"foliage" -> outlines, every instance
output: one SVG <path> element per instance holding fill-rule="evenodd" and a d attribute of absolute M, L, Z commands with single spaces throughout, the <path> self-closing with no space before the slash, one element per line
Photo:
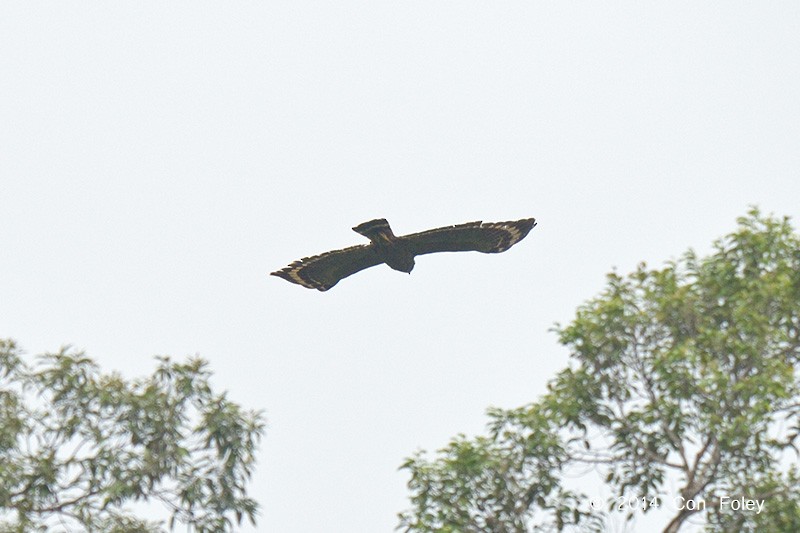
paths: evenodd
<path fill-rule="evenodd" d="M 660 269 L 649 269 L 643 264 L 627 276 L 609 273 L 605 291 L 579 308 L 571 324 L 556 328 L 561 343 L 570 350 L 570 366 L 550 381 L 548 392 L 537 403 L 514 410 L 490 410 L 490 435 L 471 440 L 459 437 L 430 461 L 418 453 L 402 466 L 411 473 L 412 509 L 400 515 L 404 531 L 522 531 L 595 526 L 604 514 L 584 513 L 585 507 L 571 504 L 575 516 L 566 521 L 562 482 L 568 469 L 580 464 L 604 468 L 606 485 L 617 495 L 666 496 L 675 482 L 679 488 L 678 496 L 709 501 L 707 529 L 719 531 L 743 530 L 738 526 L 785 531 L 779 524 L 798 524 L 798 490 L 776 490 L 797 481 L 796 473 L 781 474 L 781 461 L 796 452 L 800 421 L 800 240 L 787 220 L 763 216 L 755 208 L 737 222 L 737 231 L 714 243 L 712 254 L 702 258 L 691 251 Z M 717 496 L 725 494 L 765 498 L 771 511 L 732 528 L 731 517 L 720 511 Z M 688 517 L 702 510 L 674 510 L 664 531 L 677 531 Z"/>
<path fill-rule="evenodd" d="M 130 531 L 164 531 L 163 524 L 138 519 L 126 505 L 136 501 L 156 502 L 167 510 L 170 530 L 178 523 L 188 524 L 197 532 L 231 531 L 245 516 L 254 524 L 258 504 L 246 496 L 245 485 L 255 466 L 255 452 L 264 427 L 260 413 L 243 411 L 238 405 L 211 390 L 206 362 L 196 358 L 180 364 L 161 356 L 153 376 L 128 382 L 117 374 L 101 374 L 96 364 L 82 353 L 67 349 L 41 356 L 32 368 L 22 360 L 20 351 L 12 340 L 0 340 L 0 531 L 30 531 L 77 530 L 117 532 Z"/>
<path fill-rule="evenodd" d="M 537 523 L 542 530 L 549 520 L 558 530 L 570 524 L 591 523 L 596 531 L 602 531 L 602 524 L 579 506 L 580 496 L 559 486 L 558 472 L 567 459 L 566 452 L 556 433 L 550 430 L 552 420 L 540 410 L 534 408 L 526 414 L 528 424 L 523 431 L 507 431 L 497 428 L 490 437 L 479 437 L 471 441 L 460 435 L 441 451 L 438 460 L 429 463 L 419 452 L 402 466 L 413 471 L 409 485 L 416 512 L 401 515 L 406 531 L 434 531 L 444 533 L 520 533 L 528 531 L 528 524 Z M 498 422 L 503 413 L 495 412 Z"/>
<path fill-rule="evenodd" d="M 795 466 L 787 472 L 782 474 L 774 473 L 753 481 L 751 485 L 747 488 L 745 494 L 749 497 L 756 495 L 766 496 L 768 504 L 765 504 L 761 513 L 743 512 L 738 513 L 726 512 L 717 507 L 712 510 L 709 517 L 709 530 L 725 532 L 731 531 L 757 533 L 755 532 L 795 532 L 800 531 L 800 473 Z"/>

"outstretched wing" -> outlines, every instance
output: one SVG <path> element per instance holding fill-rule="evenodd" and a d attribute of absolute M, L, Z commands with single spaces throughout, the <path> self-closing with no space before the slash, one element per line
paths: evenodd
<path fill-rule="evenodd" d="M 326 291 L 335 285 L 342 279 L 362 270 L 382 263 L 372 245 L 359 245 L 343 249 L 333 251 L 295 261 L 288 266 L 271 274 L 282 278 L 305 287 Z"/>
<path fill-rule="evenodd" d="M 497 253 L 505 251 L 525 237 L 536 224 L 535 219 L 531 218 L 515 221 L 488 223 L 484 223 L 480 221 L 434 229 L 401 237 L 407 244 L 414 255 L 451 251 L 477 251 L 485 253 Z"/>

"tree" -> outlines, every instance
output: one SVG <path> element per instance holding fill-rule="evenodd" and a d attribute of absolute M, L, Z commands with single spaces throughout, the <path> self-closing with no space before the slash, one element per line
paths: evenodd
<path fill-rule="evenodd" d="M 264 429 L 261 413 L 245 411 L 226 397 L 211 390 L 206 362 L 196 358 L 180 364 L 160 356 L 153 376 L 128 382 L 117 374 L 101 374 L 97 365 L 82 353 L 67 349 L 41 356 L 33 367 L 26 364 L 13 340 L 0 340 L 0 531 L 64 531 L 151 532 L 164 530 L 164 523 L 138 519 L 127 506 L 135 501 L 156 502 L 167 510 L 170 530 L 177 524 L 185 524 L 198 532 L 231 531 L 245 516 L 254 524 L 258 505 L 246 495 L 245 485 L 255 466 L 255 451 Z"/>
<path fill-rule="evenodd" d="M 677 532 L 691 515 L 703 518 L 709 531 L 800 531 L 800 494 L 797 469 L 786 469 L 786 462 L 797 459 L 800 415 L 800 241 L 787 219 L 762 216 L 755 208 L 738 220 L 738 230 L 713 244 L 713 253 L 702 258 L 692 251 L 656 270 L 642 264 L 630 275 L 608 274 L 605 291 L 579 308 L 571 324 L 555 328 L 561 343 L 570 350 L 570 365 L 549 383 L 547 393 L 535 403 L 513 410 L 490 409 L 489 435 L 470 440 L 460 435 L 432 459 L 419 452 L 402 466 L 410 472 L 411 509 L 399 515 L 404 531 L 443 532 L 561 530 L 576 526 L 599 530 L 615 510 L 612 498 L 602 506 L 608 512 L 593 512 L 584 496 L 565 490 L 564 475 L 581 465 L 601 469 L 611 494 L 649 498 L 643 510 L 660 503 L 661 514 L 670 509 L 663 531 Z M 723 504 L 725 496 L 767 500 L 762 514 L 734 512 Z M 674 498 L 705 500 L 706 509 L 678 509 Z"/>

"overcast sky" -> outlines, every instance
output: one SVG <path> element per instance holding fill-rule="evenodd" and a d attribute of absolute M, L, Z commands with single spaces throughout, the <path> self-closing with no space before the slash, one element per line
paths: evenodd
<path fill-rule="evenodd" d="M 488 406 L 515 407 L 535 400 L 568 357 L 549 328 L 570 320 L 577 305 L 601 291 L 608 270 L 628 272 L 642 259 L 655 266 L 693 247 L 703 252 L 755 203 L 765 211 L 800 218 L 800 5 L 796 2 L 300 2 L 5 2 L 0 5 L 0 337 L 14 337 L 30 356 L 71 343 L 110 370 L 134 377 L 153 372 L 155 354 L 198 355 L 210 360 L 215 385 L 246 407 L 264 409 L 269 423 L 250 493 L 263 505 L 259 531 L 283 532 L 391 532 L 408 503 L 402 461 L 417 449 L 436 450 L 456 434 L 483 432 Z M 540 223 L 526 239 L 506 253 L 424 255 L 410 276 L 383 266 L 364 271 L 322 294 L 267 275 L 298 258 L 366 241 L 349 228 L 374 217 L 387 217 L 397 235 L 473 220 L 496 221 L 535 217 Z"/>

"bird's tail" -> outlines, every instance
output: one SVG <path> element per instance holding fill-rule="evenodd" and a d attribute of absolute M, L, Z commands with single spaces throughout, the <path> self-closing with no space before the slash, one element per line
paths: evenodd
<path fill-rule="evenodd" d="M 356 232 L 368 238 L 374 243 L 387 243 L 393 240 L 395 236 L 392 231 L 389 224 L 386 219 L 375 219 L 360 224 L 352 228 Z"/>

